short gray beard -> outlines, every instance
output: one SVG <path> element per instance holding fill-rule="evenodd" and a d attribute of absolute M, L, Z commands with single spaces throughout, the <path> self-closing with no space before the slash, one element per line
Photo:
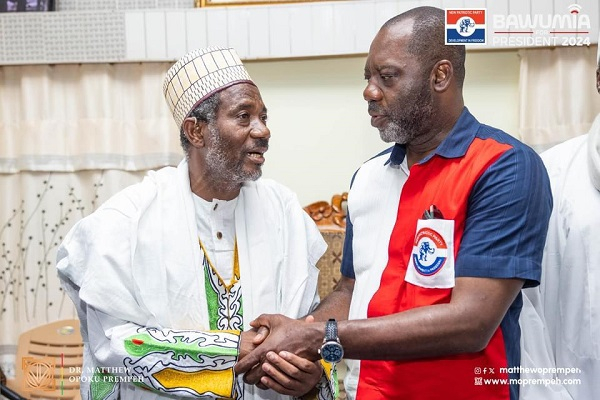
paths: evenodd
<path fill-rule="evenodd" d="M 379 132 L 382 140 L 387 143 L 394 143 L 405 144 L 409 142 L 412 138 L 411 133 L 404 130 L 401 127 L 396 121 L 389 121 L 387 125 L 384 129 Z"/>
<path fill-rule="evenodd" d="M 226 152 L 227 144 L 223 141 L 217 128 L 210 122 L 208 128 L 212 144 L 206 155 L 206 162 L 207 168 L 210 172 L 211 179 L 217 186 L 231 188 L 238 187 L 244 182 L 257 180 L 262 175 L 262 170 L 258 169 L 253 172 L 247 172 L 243 170 L 242 165 L 232 165 L 231 161 L 227 157 Z"/>
<path fill-rule="evenodd" d="M 408 144 L 429 130 L 434 113 L 433 106 L 431 100 L 421 95 L 416 104 L 413 105 L 408 116 L 399 120 L 393 120 L 394 116 L 390 114 L 390 119 L 386 127 L 380 131 L 380 136 L 383 141 L 389 143 Z"/>

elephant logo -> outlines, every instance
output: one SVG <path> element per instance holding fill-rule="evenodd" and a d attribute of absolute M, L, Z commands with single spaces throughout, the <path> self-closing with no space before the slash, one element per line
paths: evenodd
<path fill-rule="evenodd" d="M 475 29 L 474 29 L 476 25 L 474 19 L 468 16 L 464 16 L 460 18 L 459 18 L 456 24 L 456 30 L 460 36 L 467 37 L 472 35 L 475 31 Z"/>
<path fill-rule="evenodd" d="M 475 23 L 470 18 L 466 17 L 465 17 L 460 20 L 459 21 L 459 33 L 468 33 L 469 29 L 469 28 L 473 28 L 475 27 Z"/>
<path fill-rule="evenodd" d="M 416 235 L 413 247 L 412 261 L 416 270 L 420 275 L 427 276 L 435 275 L 444 265 L 448 256 L 448 246 L 441 234 L 434 229 L 426 227 L 419 230 Z"/>
<path fill-rule="evenodd" d="M 486 44 L 486 9 L 482 8 L 468 9 L 462 8 L 460 9 L 446 9 L 445 28 L 445 44 L 455 45 L 466 44 Z"/>
<path fill-rule="evenodd" d="M 427 261 L 427 255 L 435 253 L 435 249 L 431 247 L 430 242 L 426 241 L 423 241 L 420 246 L 419 249 L 419 261 Z"/>

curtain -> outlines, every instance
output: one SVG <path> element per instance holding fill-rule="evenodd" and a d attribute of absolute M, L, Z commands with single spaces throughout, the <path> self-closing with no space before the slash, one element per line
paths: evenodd
<path fill-rule="evenodd" d="M 148 170 L 177 164 L 183 156 L 177 129 L 162 95 L 162 81 L 170 63 L 130 64 L 99 64 L 20 66 L 0 66 L 0 367 L 10 379 L 21 365 L 15 358 L 17 340 L 21 333 L 36 326 L 61 319 L 77 317 L 71 301 L 61 290 L 55 267 L 57 247 L 75 222 L 92 212 L 116 192 L 129 185 L 140 181 Z"/>
<path fill-rule="evenodd" d="M 132 172 L 119 170 L 88 170 L 73 172 L 24 172 L 0 175 L 0 366 L 8 377 L 14 377 L 14 369 L 20 365 L 14 358 L 19 334 L 35 326 L 62 319 L 77 317 L 71 301 L 62 290 L 55 270 L 56 249 L 73 224 L 96 209 L 113 194 L 126 186 L 141 181 L 145 171 Z"/>
<path fill-rule="evenodd" d="M 600 96 L 596 90 L 597 46 L 587 47 L 559 47 L 551 49 L 524 49 L 519 51 L 520 59 L 520 80 L 519 84 L 520 102 L 520 136 L 523 141 L 540 151 L 571 138 L 586 133 L 589 129 L 595 117 L 600 111 Z"/>
<path fill-rule="evenodd" d="M 162 82 L 170 63 L 137 63 L 133 64 L 84 64 L 62 65 L 0 66 L 0 174 L 24 171 L 75 171 L 87 169 L 119 169 L 131 171 L 142 170 L 175 163 L 181 158 L 178 131 L 162 95 Z"/>

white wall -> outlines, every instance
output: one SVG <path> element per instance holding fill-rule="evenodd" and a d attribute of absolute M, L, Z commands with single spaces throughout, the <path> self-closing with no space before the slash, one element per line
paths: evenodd
<path fill-rule="evenodd" d="M 377 130 L 371 127 L 362 94 L 363 86 L 364 56 L 332 59 L 246 63 L 252 77 L 257 82 L 269 111 L 269 124 L 272 133 L 271 146 L 267 156 L 264 175 L 282 182 L 297 192 L 302 205 L 318 200 L 329 200 L 334 193 L 340 193 L 348 189 L 351 176 L 360 163 L 387 146 L 380 140 Z"/>
<path fill-rule="evenodd" d="M 483 123 L 497 127 L 518 138 L 519 118 L 519 101 L 518 88 L 520 71 L 519 58 L 517 50 L 507 50 L 505 51 L 473 51 L 467 53 L 466 68 L 466 75 L 464 91 L 465 103 L 471 112 Z"/>
<path fill-rule="evenodd" d="M 329 200 L 334 193 L 340 193 L 347 190 L 353 173 L 364 161 L 389 146 L 381 141 L 377 130 L 370 125 L 366 104 L 362 97 L 365 82 L 363 78 L 365 56 L 355 57 L 324 59 L 246 62 L 250 74 L 258 85 L 269 111 L 269 125 L 272 133 L 271 144 L 264 170 L 264 176 L 275 179 L 296 191 L 301 203 L 305 205 L 318 200 Z M 465 102 L 471 111 L 480 121 L 503 129 L 512 134 L 518 131 L 518 85 L 519 65 L 516 51 L 468 52 L 467 59 L 467 75 L 465 85 Z"/>

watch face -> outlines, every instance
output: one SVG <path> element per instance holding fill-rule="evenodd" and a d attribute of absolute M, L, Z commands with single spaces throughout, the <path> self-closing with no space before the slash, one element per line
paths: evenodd
<path fill-rule="evenodd" d="M 324 361 L 331 363 L 337 363 L 341 361 L 343 357 L 343 350 L 342 345 L 336 342 L 327 342 L 322 346 L 321 351 L 321 356 Z"/>

